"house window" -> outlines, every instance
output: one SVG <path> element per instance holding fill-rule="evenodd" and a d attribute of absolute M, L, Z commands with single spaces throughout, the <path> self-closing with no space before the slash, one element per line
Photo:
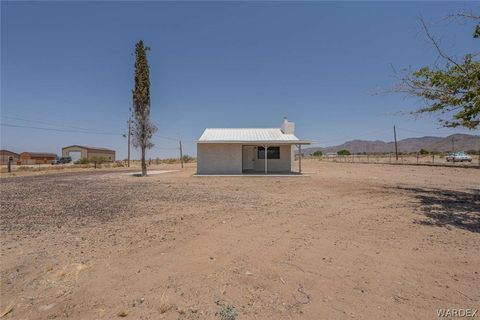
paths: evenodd
<path fill-rule="evenodd" d="M 280 147 L 268 147 L 267 154 L 267 159 L 280 159 Z M 264 159 L 265 157 L 265 151 L 264 147 L 258 147 L 257 152 L 258 159 Z"/>

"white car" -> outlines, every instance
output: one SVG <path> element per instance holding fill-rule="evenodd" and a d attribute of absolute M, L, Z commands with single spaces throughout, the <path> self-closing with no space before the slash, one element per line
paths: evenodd
<path fill-rule="evenodd" d="M 449 153 L 445 160 L 448 162 L 462 162 L 467 161 L 465 162 L 470 162 L 472 161 L 472 157 L 462 151 L 463 152 L 455 152 Z"/>

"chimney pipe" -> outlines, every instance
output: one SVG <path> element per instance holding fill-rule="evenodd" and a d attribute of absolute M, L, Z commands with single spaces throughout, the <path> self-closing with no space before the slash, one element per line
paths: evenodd
<path fill-rule="evenodd" d="M 281 131 L 285 134 L 294 134 L 294 132 L 295 126 L 293 122 L 288 121 L 288 118 L 286 117 L 284 117 L 283 122 L 281 127 Z"/>

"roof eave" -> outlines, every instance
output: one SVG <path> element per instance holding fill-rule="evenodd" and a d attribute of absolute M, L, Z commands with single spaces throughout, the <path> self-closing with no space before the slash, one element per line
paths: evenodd
<path fill-rule="evenodd" d="M 263 141 L 255 140 L 197 140 L 196 143 L 203 144 L 253 144 L 257 145 L 266 144 L 283 144 L 306 145 L 311 144 L 311 142 L 306 140 L 267 140 Z"/>

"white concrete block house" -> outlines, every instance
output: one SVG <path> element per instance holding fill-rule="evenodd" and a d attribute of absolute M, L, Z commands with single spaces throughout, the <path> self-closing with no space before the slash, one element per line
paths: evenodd
<path fill-rule="evenodd" d="M 310 144 L 310 142 L 298 139 L 294 133 L 294 123 L 285 118 L 280 128 L 207 128 L 197 142 L 197 175 L 228 174 L 259 173 L 264 174 L 287 173 L 293 173 L 292 166 L 294 159 L 294 148 L 297 146 L 301 151 L 301 145 Z M 298 173 L 301 173 L 301 163 L 299 163 L 299 168 Z"/>

